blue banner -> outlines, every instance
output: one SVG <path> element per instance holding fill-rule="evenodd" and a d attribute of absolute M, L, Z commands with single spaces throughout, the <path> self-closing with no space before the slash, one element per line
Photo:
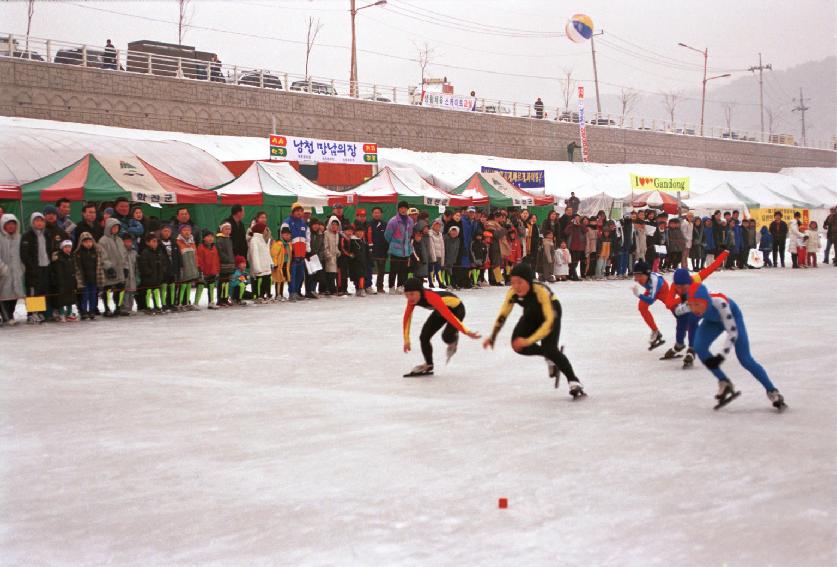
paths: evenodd
<path fill-rule="evenodd" d="M 526 189 L 530 188 L 535 189 L 541 189 L 545 188 L 545 174 L 544 170 L 506 170 L 493 167 L 481 166 L 481 173 L 498 173 L 513 185 L 519 188 Z"/>

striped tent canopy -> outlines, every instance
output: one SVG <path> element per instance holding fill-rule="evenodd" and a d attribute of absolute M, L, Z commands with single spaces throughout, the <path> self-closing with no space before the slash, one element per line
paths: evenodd
<path fill-rule="evenodd" d="M 625 200 L 631 203 L 631 206 L 635 208 L 650 207 L 659 208 L 669 214 L 677 214 L 679 209 L 677 196 L 670 193 L 661 191 L 647 191 L 628 196 Z"/>
<path fill-rule="evenodd" d="M 138 156 L 98 156 L 88 153 L 83 158 L 56 172 L 22 186 L 22 201 L 27 202 L 52 202 L 64 197 L 72 201 L 105 201 L 124 196 L 135 202 L 165 204 L 209 204 L 218 202 L 216 192 L 192 185 L 174 177 L 153 166 Z"/>
<path fill-rule="evenodd" d="M 359 202 L 380 203 L 395 203 L 402 200 L 413 206 L 421 205 L 432 206 L 467 206 L 475 204 L 471 198 L 449 194 L 431 185 L 416 172 L 409 168 L 397 168 L 383 167 L 378 174 L 352 190 Z"/>
<path fill-rule="evenodd" d="M 253 163 L 241 176 L 231 182 L 216 188 L 222 204 L 261 205 L 288 206 L 296 202 L 308 207 L 317 207 L 332 206 L 338 203 L 347 204 L 351 202 L 353 195 L 328 190 L 315 184 L 302 175 L 287 162 L 269 162 L 258 161 Z"/>
<path fill-rule="evenodd" d="M 481 173 L 476 171 L 468 180 L 451 190 L 452 194 L 460 195 L 483 203 L 487 202 L 496 207 L 523 206 L 543 206 L 554 205 L 554 196 L 535 196 L 509 183 L 501 174 L 494 172 Z"/>
<path fill-rule="evenodd" d="M 0 200 L 21 200 L 21 189 L 19 186 L 15 185 L 0 184 Z"/>

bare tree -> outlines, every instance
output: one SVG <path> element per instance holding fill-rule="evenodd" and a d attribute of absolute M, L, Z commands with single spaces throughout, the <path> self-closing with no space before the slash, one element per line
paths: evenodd
<path fill-rule="evenodd" d="M 724 114 L 727 131 L 730 133 L 732 132 L 732 124 L 733 114 L 737 103 L 732 102 L 724 103 Z"/>
<path fill-rule="evenodd" d="M 194 14 L 191 4 L 191 0 L 178 0 L 179 9 L 178 26 L 178 44 L 182 45 L 184 37 Z"/>
<path fill-rule="evenodd" d="M 564 111 L 569 113 L 569 106 L 577 81 L 572 79 L 573 69 L 569 68 L 563 69 L 564 77 L 561 81 L 562 85 L 562 97 L 564 104 Z"/>
<path fill-rule="evenodd" d="M 306 42 L 305 71 L 305 77 L 306 81 L 310 81 L 309 71 L 309 63 L 310 55 L 316 41 L 317 35 L 323 26 L 317 18 L 316 20 L 310 15 L 308 19 L 308 24 Z"/>
<path fill-rule="evenodd" d="M 682 91 L 669 91 L 661 93 L 663 97 L 663 101 L 666 111 L 672 126 L 675 122 L 676 109 L 683 100 L 683 95 Z"/>
<path fill-rule="evenodd" d="M 35 0 L 28 0 L 27 23 L 26 35 L 25 48 L 27 58 L 31 58 L 31 55 L 29 53 L 29 39 L 34 12 Z"/>
<path fill-rule="evenodd" d="M 428 42 L 424 42 L 422 47 L 416 46 L 418 53 L 418 61 L 421 73 L 421 81 L 420 86 L 423 91 L 424 87 L 426 75 L 426 71 L 428 67 L 432 62 L 436 54 L 435 49 L 429 46 Z"/>
<path fill-rule="evenodd" d="M 631 114 L 635 108 L 641 97 L 639 92 L 633 89 L 627 88 L 621 88 L 619 97 L 620 95 L 621 115 L 620 126 L 624 125 L 625 118 Z"/>

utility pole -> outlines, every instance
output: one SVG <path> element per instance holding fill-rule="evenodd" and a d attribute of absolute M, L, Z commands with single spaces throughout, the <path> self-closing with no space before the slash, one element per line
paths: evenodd
<path fill-rule="evenodd" d="M 700 136 L 703 136 L 704 132 L 705 101 L 706 99 L 706 86 L 708 81 L 716 79 L 729 77 L 732 75 L 728 73 L 711 77 L 707 77 L 708 65 L 708 46 L 703 51 L 680 42 L 678 45 L 701 54 L 704 58 L 704 62 L 702 86 L 701 109 L 700 128 Z"/>
<path fill-rule="evenodd" d="M 801 113 L 801 130 L 803 147 L 807 145 L 806 133 L 805 116 L 805 112 L 811 108 L 806 106 L 805 105 L 805 100 L 803 94 L 803 90 L 800 86 L 800 94 L 799 103 L 792 111 L 797 111 Z M 794 98 L 794 103 L 798 100 Z"/>
<path fill-rule="evenodd" d="M 375 6 L 385 6 L 388 0 L 379 0 L 373 3 L 356 8 L 356 0 L 350 0 L 351 30 L 352 35 L 351 52 L 350 81 L 350 96 L 356 98 L 358 95 L 357 63 L 356 32 L 355 21 L 357 13 L 361 10 Z"/>
<path fill-rule="evenodd" d="M 597 103 L 597 119 L 602 113 L 599 91 L 599 83 L 598 79 L 596 57 L 596 53 L 594 45 L 594 35 L 601 35 L 605 32 L 602 30 L 597 34 L 591 35 L 590 40 L 594 77 L 595 88 Z"/>
<path fill-rule="evenodd" d="M 763 70 L 772 70 L 772 65 L 768 64 L 764 65 L 762 62 L 762 54 L 759 53 L 759 66 L 751 66 L 748 70 L 752 72 L 759 71 L 760 100 L 760 113 L 761 135 L 761 141 L 764 142 L 764 134 L 765 130 L 764 125 L 764 114 L 763 91 Z"/>

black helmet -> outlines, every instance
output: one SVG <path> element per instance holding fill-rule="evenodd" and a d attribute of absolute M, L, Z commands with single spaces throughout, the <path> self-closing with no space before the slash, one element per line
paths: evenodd
<path fill-rule="evenodd" d="M 512 268 L 511 276 L 516 276 L 521 278 L 527 281 L 531 285 L 535 277 L 534 271 L 530 265 L 523 263 L 519 263 Z"/>
<path fill-rule="evenodd" d="M 641 259 L 634 264 L 633 269 L 633 274 L 639 274 L 650 275 L 650 268 L 646 262 Z"/>
<path fill-rule="evenodd" d="M 421 279 L 413 277 L 408 279 L 405 283 L 404 288 L 405 292 L 420 292 L 424 289 L 423 286 L 423 282 Z"/>

